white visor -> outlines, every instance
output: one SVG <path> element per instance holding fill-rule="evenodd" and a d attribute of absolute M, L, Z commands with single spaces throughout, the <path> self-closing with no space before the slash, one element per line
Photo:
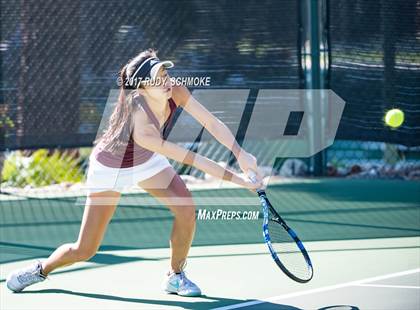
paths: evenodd
<path fill-rule="evenodd" d="M 150 71 L 150 78 L 154 80 L 156 78 L 159 71 L 162 66 L 164 66 L 166 68 L 172 68 L 174 65 L 172 61 L 162 61 L 152 67 Z"/>

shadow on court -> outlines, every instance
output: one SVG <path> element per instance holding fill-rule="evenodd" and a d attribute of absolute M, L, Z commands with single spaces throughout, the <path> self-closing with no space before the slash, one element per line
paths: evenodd
<path fill-rule="evenodd" d="M 124 308 L 124 303 L 136 303 L 141 304 L 142 307 L 149 304 L 154 306 L 158 305 L 165 306 L 172 306 L 181 307 L 184 309 L 210 309 L 245 302 L 254 301 L 252 300 L 247 300 L 233 299 L 211 296 L 202 295 L 199 299 L 206 299 L 206 302 L 195 301 L 188 302 L 152 299 L 130 298 L 113 295 L 102 294 L 81 292 L 59 289 L 45 289 L 43 290 L 32 290 L 24 291 L 18 294 L 64 294 L 73 295 L 81 297 L 116 301 L 121 302 L 121 307 Z M 302 309 L 287 305 L 266 303 L 262 306 L 254 306 L 260 309 L 270 309 L 293 310 L 302 310 Z"/>

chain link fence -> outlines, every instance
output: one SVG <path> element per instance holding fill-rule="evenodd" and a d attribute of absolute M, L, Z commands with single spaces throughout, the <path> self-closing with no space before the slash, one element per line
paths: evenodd
<path fill-rule="evenodd" d="M 200 0 L 164 1 L 101 1 L 29 0 L 9 1 L 1 0 L 1 28 L 0 143 L 2 174 L 2 192 L 20 188 L 78 188 L 83 183 L 91 149 L 110 89 L 116 87 L 117 71 L 136 53 L 148 47 L 158 47 L 160 57 L 173 60 L 176 66 L 171 73 L 175 76 L 210 76 L 212 88 L 260 88 L 299 89 L 303 83 L 300 71 L 298 8 L 295 1 L 241 1 L 241 10 L 235 4 Z M 334 145 L 326 150 L 327 175 L 337 177 L 419 179 L 420 100 L 418 82 L 420 78 L 419 37 L 420 29 L 418 1 L 375 1 L 328 1 L 330 61 L 329 87 L 347 102 Z M 292 158 L 277 158 L 273 174 L 283 177 L 310 177 L 311 169 L 308 159 Z M 276 145 L 274 141 L 257 143 L 249 151 L 255 155 L 268 174 Z M 215 141 L 202 141 L 199 152 L 219 162 L 229 163 L 229 151 Z M 406 121 L 400 128 L 392 130 L 383 124 L 384 111 L 397 106 L 406 112 Z M 178 172 L 199 179 L 206 178 L 201 171 L 173 162 Z M 194 150 L 199 146 L 192 141 L 183 145 Z"/>
<path fill-rule="evenodd" d="M 420 79 L 420 47 L 419 43 L 420 23 L 418 16 L 420 5 L 418 1 L 339 1 L 329 1 L 330 78 L 329 83 L 331 88 L 347 102 L 337 135 L 337 140 L 327 153 L 328 174 L 334 176 L 347 176 L 355 178 L 380 178 L 419 179 L 420 139 L 419 131 L 420 117 L 420 89 L 417 84 Z M 405 122 L 396 129 L 386 126 L 384 120 L 385 112 L 393 108 L 399 108 L 405 112 Z"/>

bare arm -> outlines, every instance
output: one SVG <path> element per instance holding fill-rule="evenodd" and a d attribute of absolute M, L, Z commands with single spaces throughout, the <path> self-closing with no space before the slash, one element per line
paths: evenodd
<path fill-rule="evenodd" d="M 213 161 L 194 152 L 188 150 L 174 143 L 162 139 L 159 132 L 151 123 L 150 125 L 138 126 L 133 133 L 133 138 L 135 142 L 141 146 L 150 150 L 161 154 L 167 157 L 182 163 L 193 166 L 202 171 L 215 177 L 233 182 L 239 185 L 247 187 L 251 189 L 256 189 L 257 185 L 243 179 L 230 170 L 224 168 Z M 139 124 L 137 120 L 135 124 Z"/>
<path fill-rule="evenodd" d="M 252 154 L 248 153 L 240 147 L 230 129 L 221 121 L 216 117 L 194 98 L 185 86 L 181 86 L 176 89 L 176 99 L 184 109 L 202 124 L 212 136 L 213 136 L 222 144 L 232 151 L 232 152 L 237 159 L 240 167 L 243 172 L 246 173 L 250 170 L 254 171 L 257 175 L 257 179 L 261 181 L 261 176 L 258 171 L 257 162 L 256 158 Z"/>
<path fill-rule="evenodd" d="M 190 114 L 205 127 L 208 132 L 213 136 L 223 145 L 232 151 L 235 157 L 237 158 L 242 150 L 240 146 L 237 142 L 234 136 L 228 127 L 210 112 L 199 102 L 194 98 L 186 87 L 182 86 L 177 88 L 177 100 L 183 108 L 185 110 Z"/>

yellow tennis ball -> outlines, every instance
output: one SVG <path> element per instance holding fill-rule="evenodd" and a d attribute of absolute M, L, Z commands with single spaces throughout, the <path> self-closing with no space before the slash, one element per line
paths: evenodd
<path fill-rule="evenodd" d="M 404 112 L 398 109 L 392 109 L 388 111 L 385 116 L 385 121 L 388 126 L 395 128 L 400 126 L 404 121 Z"/>

